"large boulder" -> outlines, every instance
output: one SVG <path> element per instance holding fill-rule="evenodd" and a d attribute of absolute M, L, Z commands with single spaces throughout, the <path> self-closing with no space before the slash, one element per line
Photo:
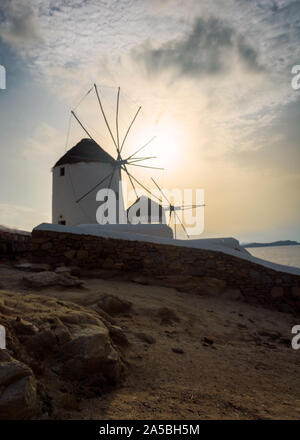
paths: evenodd
<path fill-rule="evenodd" d="M 118 346 L 111 336 L 111 331 L 104 323 L 97 312 L 70 302 L 57 300 L 48 296 L 41 296 L 29 294 L 21 295 L 10 292 L 0 292 L 0 322 L 6 329 L 8 349 L 15 359 L 12 359 L 6 350 L 0 350 L 0 413 L 2 418 L 29 418 L 36 415 L 36 408 L 44 408 L 46 401 L 48 413 L 69 397 L 54 393 L 49 399 L 48 394 L 51 390 L 60 388 L 60 383 L 68 384 L 67 388 L 77 395 L 92 396 L 98 394 L 109 386 L 117 384 L 123 379 L 124 365 Z M 36 406 L 36 381 L 39 390 L 44 389 L 43 393 L 39 392 L 39 402 Z M 49 379 L 52 383 L 49 389 Z"/>
<path fill-rule="evenodd" d="M 64 357 L 66 361 L 63 365 L 62 371 L 64 376 L 72 380 L 79 380 L 94 384 L 110 384 L 118 382 L 120 378 L 122 370 L 118 353 L 111 345 L 109 337 L 109 331 L 103 324 L 91 325 L 82 328 L 74 328 L 72 332 L 72 337 L 71 341 L 64 345 Z"/>
<path fill-rule="evenodd" d="M 104 294 L 97 304 L 100 308 L 110 315 L 115 315 L 124 313 L 129 312 L 132 307 L 132 303 L 131 302 L 118 297 L 113 295 L 105 294 Z"/>
<path fill-rule="evenodd" d="M 1 350 L 0 355 L 0 419 L 24 419 L 29 418 L 35 415 L 37 407 L 36 384 L 35 378 L 31 369 L 26 365 L 13 359 L 5 350 Z"/>
<path fill-rule="evenodd" d="M 32 273 L 26 274 L 22 277 L 24 282 L 27 287 L 36 288 L 44 288 L 53 286 L 74 287 L 83 286 L 84 282 L 76 277 L 70 275 L 66 273 L 53 272 L 49 271 L 44 271 L 42 272 Z"/>

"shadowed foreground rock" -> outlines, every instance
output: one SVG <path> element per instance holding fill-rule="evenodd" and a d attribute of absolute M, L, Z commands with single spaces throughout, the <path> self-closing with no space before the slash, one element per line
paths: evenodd
<path fill-rule="evenodd" d="M 37 401 L 36 396 L 36 382 L 32 370 L 26 365 L 13 359 L 6 350 L 0 350 L 0 419 L 21 419 L 28 418 L 34 415 L 36 411 L 36 405 Z"/>
<path fill-rule="evenodd" d="M 8 350 L 0 350 L 0 419 L 6 419 L 10 418 L 17 419 L 37 416 L 42 412 L 51 413 L 53 407 L 57 407 L 60 401 L 66 400 L 66 394 L 73 395 L 98 395 L 108 386 L 116 385 L 121 380 L 123 373 L 123 365 L 119 352 L 112 342 L 109 330 L 96 313 L 73 303 L 60 301 L 53 298 L 34 295 L 26 295 L 22 296 L 9 292 L 0 292 L 0 321 L 6 328 Z M 51 387 L 47 388 L 50 379 Z"/>

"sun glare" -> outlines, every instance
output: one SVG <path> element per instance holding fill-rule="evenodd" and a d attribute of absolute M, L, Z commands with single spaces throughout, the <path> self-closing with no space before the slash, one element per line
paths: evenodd
<path fill-rule="evenodd" d="M 157 157 L 157 161 L 163 167 L 167 170 L 175 167 L 179 165 L 180 157 L 182 154 L 184 146 L 184 137 L 181 129 L 175 122 L 171 121 L 163 121 L 156 126 L 156 137 L 154 141 L 152 146 L 153 152 Z"/>

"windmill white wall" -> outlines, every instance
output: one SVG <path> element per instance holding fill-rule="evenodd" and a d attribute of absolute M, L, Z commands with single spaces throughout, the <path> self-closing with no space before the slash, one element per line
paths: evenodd
<path fill-rule="evenodd" d="M 105 181 L 77 203 L 77 200 L 90 190 L 106 176 L 107 176 L 114 170 L 114 163 L 112 157 L 110 162 L 103 162 L 110 156 L 102 150 L 99 146 L 95 147 L 96 144 L 86 138 L 70 150 L 56 163 L 53 169 L 52 223 L 56 224 L 64 222 L 66 225 L 91 224 L 97 224 L 96 212 L 101 203 L 96 201 L 96 194 L 100 189 L 108 187 L 110 178 Z M 110 188 L 114 190 L 120 200 L 120 210 L 124 213 L 124 204 L 122 190 L 119 194 L 120 170 L 116 168 L 111 183 Z M 101 155 L 97 150 L 101 150 Z"/>
<path fill-rule="evenodd" d="M 162 206 L 155 201 L 146 196 L 142 195 L 128 208 L 127 212 L 128 222 L 132 224 L 148 224 L 152 223 L 153 224 L 157 223 L 166 224 L 166 219 L 165 212 Z"/>

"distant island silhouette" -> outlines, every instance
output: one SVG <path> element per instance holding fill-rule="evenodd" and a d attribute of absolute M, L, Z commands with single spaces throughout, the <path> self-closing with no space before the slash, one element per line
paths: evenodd
<path fill-rule="evenodd" d="M 300 245 L 297 241 L 285 240 L 281 240 L 283 241 L 277 241 L 269 243 L 259 243 L 255 242 L 243 244 L 241 244 L 241 246 L 247 248 L 262 247 L 285 246 Z"/>

